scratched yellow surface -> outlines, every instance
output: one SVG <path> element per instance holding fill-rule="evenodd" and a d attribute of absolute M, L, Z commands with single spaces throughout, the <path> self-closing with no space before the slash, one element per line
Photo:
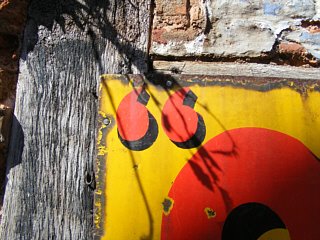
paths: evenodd
<path fill-rule="evenodd" d="M 161 110 L 168 97 L 168 93 L 159 87 L 148 85 L 147 91 L 153 95 L 146 106 L 157 120 L 159 131 L 158 137 L 151 147 L 143 151 L 130 151 L 124 147 L 118 138 L 115 120 L 115 112 L 121 101 L 133 88 L 130 83 L 124 83 L 108 75 L 101 84 L 100 114 L 104 116 L 109 115 L 113 116 L 111 128 L 107 135 L 107 146 L 100 148 L 99 154 L 104 155 L 107 168 L 105 177 L 106 187 L 102 191 L 106 201 L 104 221 L 104 234 L 101 239 L 113 240 L 160 239 L 161 224 L 163 209 L 161 204 L 167 196 L 169 190 L 174 179 L 190 157 L 195 153 L 198 149 L 181 149 L 174 145 L 168 138 L 162 129 L 161 120 Z M 306 97 L 287 87 L 263 92 L 238 88 L 217 86 L 200 86 L 196 85 L 189 88 L 199 97 L 195 106 L 195 111 L 201 114 L 206 125 L 207 132 L 203 144 L 227 129 L 246 127 L 258 127 L 276 130 L 289 135 L 303 142 L 316 156 L 320 157 L 320 92 L 310 91 Z M 139 119 L 131 124 L 138 125 Z M 135 111 L 135 109 L 128 109 L 128 111 Z"/>

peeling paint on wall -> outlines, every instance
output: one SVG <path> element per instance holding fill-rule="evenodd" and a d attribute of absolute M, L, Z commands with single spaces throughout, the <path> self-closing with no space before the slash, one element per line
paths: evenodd
<path fill-rule="evenodd" d="M 283 39 L 288 41 L 291 42 L 299 43 L 314 57 L 318 59 L 320 59 L 320 32 L 316 31 L 310 31 L 310 28 L 308 29 L 309 28 L 297 27 L 295 31 L 291 32 L 287 32 L 283 34 Z M 316 28 L 311 28 L 311 29 L 315 29 Z"/>
<path fill-rule="evenodd" d="M 318 33 L 311 33 L 302 26 L 306 22 L 313 24 L 318 25 L 317 20 L 319 17 L 320 1 L 307 0 L 303 1 L 297 0 L 283 0 L 279 1 L 271 0 L 220 0 L 212 1 L 208 0 L 202 1 L 176 1 L 156 0 L 155 15 L 153 23 L 153 31 L 151 49 L 151 54 L 158 56 L 186 57 L 190 56 L 197 57 L 228 58 L 256 58 L 269 56 L 270 58 L 277 54 L 281 57 L 279 50 L 279 44 L 284 41 L 300 44 L 305 48 L 307 54 L 302 55 L 300 61 L 313 65 L 320 59 L 319 46 L 319 38 Z M 297 62 L 292 61 L 288 63 L 294 65 L 300 65 L 304 63 Z M 291 56 L 297 57 L 295 53 L 286 52 L 287 56 Z"/>

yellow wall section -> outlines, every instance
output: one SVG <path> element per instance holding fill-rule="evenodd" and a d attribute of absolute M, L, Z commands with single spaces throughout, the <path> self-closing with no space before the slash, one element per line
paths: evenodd
<path fill-rule="evenodd" d="M 143 239 L 160 239 L 161 223 L 163 210 L 161 204 L 165 198 L 176 176 L 187 161 L 198 149 L 180 149 L 173 144 L 164 133 L 161 123 L 161 110 L 168 97 L 168 93 L 158 87 L 148 86 L 148 90 L 158 101 L 159 105 L 151 98 L 146 106 L 158 122 L 159 132 L 158 138 L 151 147 L 143 151 L 134 151 L 130 154 L 128 149 L 123 146 L 118 138 L 116 124 L 107 135 L 107 154 L 106 163 L 107 167 L 105 192 L 106 198 L 105 234 L 102 239 L 114 240 Z M 316 156 L 320 157 L 320 92 L 310 92 L 308 97 L 303 97 L 297 92 L 289 88 L 285 88 L 262 92 L 237 88 L 216 86 L 193 86 L 189 88 L 199 97 L 194 109 L 201 114 L 205 122 L 207 131 L 204 143 L 227 129 L 246 127 L 258 127 L 271 129 L 279 131 L 298 139 L 306 145 Z M 101 86 L 101 100 L 100 111 L 108 115 L 112 115 L 115 121 L 115 110 L 112 105 L 117 107 L 125 95 L 132 91 L 131 83 L 125 84 L 116 79 L 106 78 Z M 139 119 L 131 124 L 139 125 Z M 141 181 L 140 188 L 137 179 L 137 175 Z M 149 208 L 151 215 L 147 214 Z M 145 195 L 146 202 L 142 196 Z M 128 109 L 129 112 L 135 109 Z"/>

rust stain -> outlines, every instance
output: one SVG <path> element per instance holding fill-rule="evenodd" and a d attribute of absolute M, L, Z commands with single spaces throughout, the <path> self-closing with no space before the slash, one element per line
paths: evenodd
<path fill-rule="evenodd" d="M 172 209 L 174 204 L 174 200 L 169 197 L 166 197 L 162 203 L 164 215 L 168 216 L 170 213 Z"/>
<path fill-rule="evenodd" d="M 96 188 L 94 194 L 94 224 L 95 228 L 94 233 L 95 236 L 102 236 L 104 230 L 103 228 L 105 212 L 104 205 L 105 207 L 105 197 L 103 193 L 105 186 L 104 174 L 106 169 L 106 159 L 108 152 L 106 141 L 106 137 L 111 128 L 113 127 L 114 123 L 113 119 L 109 115 L 102 111 L 99 111 L 98 124 L 97 148 L 97 158 L 95 164 Z M 100 93 L 102 89 L 101 84 L 99 89 Z M 101 105 L 101 100 L 100 103 Z"/>
<path fill-rule="evenodd" d="M 179 88 L 179 86 L 192 86 L 196 85 L 203 86 L 228 86 L 236 88 L 253 90 L 261 92 L 268 92 L 275 89 L 280 89 L 284 87 L 287 87 L 294 90 L 303 96 L 307 96 L 309 92 L 314 91 L 320 92 L 320 87 L 319 80 L 304 80 L 283 78 L 267 77 L 255 77 L 245 76 L 243 77 L 239 76 L 235 77 L 229 76 L 219 76 L 201 75 L 179 74 L 161 74 L 155 73 L 148 77 L 153 79 L 152 83 L 156 85 L 160 85 L 167 89 L 163 81 L 159 80 L 165 78 L 172 80 L 173 84 L 172 88 Z"/>
<path fill-rule="evenodd" d="M 208 207 L 204 209 L 204 211 L 206 214 L 209 220 L 210 219 L 216 217 L 216 212 L 212 209 Z"/>
<path fill-rule="evenodd" d="M 261 92 L 268 92 L 276 89 L 280 89 L 286 87 L 292 89 L 300 94 L 302 97 L 307 98 L 310 92 L 320 92 L 320 85 L 319 80 L 309 79 L 311 80 L 303 80 L 287 78 L 266 77 L 238 76 L 235 77 L 231 76 L 214 76 L 206 75 L 172 74 L 154 72 L 145 76 L 129 74 L 127 75 L 113 75 L 113 79 L 118 80 L 124 84 L 128 84 L 128 80 L 133 86 L 137 87 L 148 84 L 161 87 L 165 89 L 178 89 L 182 86 L 190 87 L 195 85 L 202 86 L 217 86 L 222 87 L 227 86 L 242 89 L 248 89 Z M 170 87 L 166 85 L 166 81 L 162 79 L 169 79 L 172 84 Z M 111 79 L 111 77 L 107 75 L 101 75 L 102 79 Z"/>
<path fill-rule="evenodd" d="M 102 231 L 102 220 L 103 214 L 102 210 L 103 202 L 103 180 L 101 177 L 103 170 L 102 171 L 103 166 L 103 162 L 104 158 L 107 153 L 106 146 L 102 143 L 105 141 L 102 141 L 105 136 L 106 125 L 102 124 L 101 118 L 102 120 L 106 114 L 102 112 L 99 112 L 99 128 L 97 142 L 97 160 L 95 166 L 95 173 L 97 177 L 96 182 L 96 189 L 94 193 L 95 197 L 94 198 L 94 223 L 97 234 Z"/>

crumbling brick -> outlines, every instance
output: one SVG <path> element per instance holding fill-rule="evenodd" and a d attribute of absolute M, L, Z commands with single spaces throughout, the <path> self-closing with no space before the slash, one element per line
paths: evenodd
<path fill-rule="evenodd" d="M 289 42 L 283 42 L 279 44 L 279 52 L 284 54 L 299 55 L 303 55 L 307 53 L 307 51 L 301 44 Z"/>
<path fill-rule="evenodd" d="M 152 41 L 162 44 L 166 44 L 170 41 L 176 42 L 189 41 L 193 39 L 204 31 L 204 15 L 201 6 L 200 1 L 191 1 L 179 0 L 181 1 L 156 0 L 155 16 L 154 18 L 152 36 Z"/>

